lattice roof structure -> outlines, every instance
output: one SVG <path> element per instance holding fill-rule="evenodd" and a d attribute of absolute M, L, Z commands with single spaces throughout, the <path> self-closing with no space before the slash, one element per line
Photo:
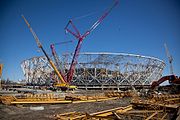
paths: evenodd
<path fill-rule="evenodd" d="M 154 57 L 144 56 L 132 54 L 120 53 L 94 52 L 96 53 L 88 52 L 83 52 L 85 53 L 80 53 L 76 67 L 76 68 L 72 82 L 72 84 L 79 86 L 84 85 L 88 86 L 95 85 L 93 86 L 100 85 L 116 85 L 150 85 L 150 83 L 154 80 L 158 80 L 162 75 L 163 70 L 165 66 L 165 63 L 161 60 Z M 49 64 L 45 57 L 41 56 L 42 57 L 34 57 L 23 61 L 21 64 L 22 69 L 27 83 L 29 83 L 33 82 L 38 84 L 42 84 L 46 82 L 51 79 L 51 74 L 53 70 Z M 63 54 L 61 61 L 66 72 L 69 68 L 72 57 L 72 54 Z"/>

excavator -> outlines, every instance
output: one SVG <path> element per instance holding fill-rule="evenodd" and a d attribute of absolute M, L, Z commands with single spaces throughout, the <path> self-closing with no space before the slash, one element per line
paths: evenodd
<path fill-rule="evenodd" d="M 166 81 L 169 81 L 170 85 L 180 85 L 180 77 L 173 75 L 167 75 L 169 76 L 164 76 L 158 80 L 157 81 L 153 81 L 151 85 L 151 88 L 154 89 L 156 89 L 154 88 L 160 85 L 160 84 Z"/>
<path fill-rule="evenodd" d="M 148 94 L 149 92 L 149 94 L 154 93 L 156 88 L 158 87 L 158 91 L 162 91 L 163 93 L 163 91 L 171 94 L 179 94 L 180 92 L 180 77 L 179 77 L 175 75 L 166 75 L 168 76 L 164 76 L 159 79 L 160 80 L 154 81 L 152 82 L 151 87 L 149 90 Z M 158 86 L 162 83 L 166 81 L 169 81 L 169 85 L 163 86 Z"/>
<path fill-rule="evenodd" d="M 172 61 L 173 63 L 173 58 L 169 51 L 167 46 L 165 42 L 164 46 L 166 51 L 166 55 L 168 59 L 170 66 L 170 75 L 164 76 L 162 77 L 158 80 L 157 81 L 153 81 L 151 85 L 151 90 L 153 90 L 162 83 L 166 81 L 169 81 L 170 85 L 168 85 L 169 89 L 169 92 L 175 93 L 179 91 L 180 89 L 180 77 L 175 75 L 174 76 Z"/>

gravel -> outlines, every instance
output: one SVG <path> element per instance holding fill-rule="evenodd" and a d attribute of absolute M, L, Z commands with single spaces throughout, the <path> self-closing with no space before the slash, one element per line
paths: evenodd
<path fill-rule="evenodd" d="M 57 114 L 63 113 L 76 111 L 77 112 L 83 112 L 92 113 L 100 111 L 114 108 L 118 107 L 125 106 L 129 105 L 131 100 L 130 98 L 121 98 L 117 100 L 111 100 L 99 102 L 85 103 L 66 104 L 61 104 L 47 105 L 37 105 L 39 106 L 43 106 L 44 108 L 44 110 L 40 110 L 34 111 L 36 110 L 30 110 L 30 107 L 33 105 L 29 106 L 9 106 L 0 104 L 0 119 L 3 120 L 36 120 L 34 119 L 41 120 L 52 120 L 54 115 Z"/>

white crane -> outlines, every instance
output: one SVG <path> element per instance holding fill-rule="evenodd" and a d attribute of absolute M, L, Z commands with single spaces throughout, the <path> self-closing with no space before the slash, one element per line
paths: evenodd
<path fill-rule="evenodd" d="M 166 51 L 166 55 L 167 55 L 170 66 L 170 74 L 174 75 L 172 74 L 174 74 L 173 69 L 173 64 L 172 66 L 173 58 L 171 54 L 170 54 L 167 46 L 165 42 L 164 46 Z"/>

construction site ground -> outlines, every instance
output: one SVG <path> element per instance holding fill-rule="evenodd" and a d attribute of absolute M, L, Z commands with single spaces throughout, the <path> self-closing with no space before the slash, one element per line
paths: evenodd
<path fill-rule="evenodd" d="M 18 106 L 12 105 L 6 105 L 0 104 L 0 119 L 3 120 L 32 120 L 36 119 L 41 120 L 51 120 L 55 118 L 53 117 L 55 114 L 71 112 L 77 111 L 75 112 L 83 112 L 92 113 L 100 111 L 114 108 L 124 106 L 126 106 L 130 104 L 131 98 L 129 97 L 125 97 L 127 98 L 121 98 L 117 100 L 110 100 L 99 102 L 83 103 L 65 104 L 45 104 L 39 105 L 41 104 L 35 105 L 16 105 Z M 44 110 L 32 110 L 29 108 L 33 107 L 37 107 L 39 106 L 43 106 L 44 108 Z M 90 93 L 85 93 L 88 94 L 94 94 L 94 92 L 88 92 Z"/>

